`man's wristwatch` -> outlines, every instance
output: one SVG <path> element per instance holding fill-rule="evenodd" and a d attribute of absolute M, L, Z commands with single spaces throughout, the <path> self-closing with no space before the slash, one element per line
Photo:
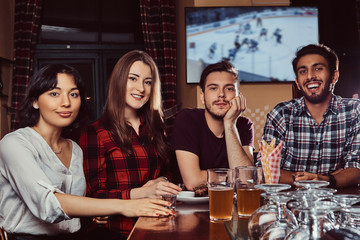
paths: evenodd
<path fill-rule="evenodd" d="M 336 180 L 334 176 L 335 175 L 333 175 L 329 173 L 327 174 L 323 174 L 323 175 L 328 177 L 329 179 L 329 187 L 331 188 L 335 188 L 336 184 Z"/>

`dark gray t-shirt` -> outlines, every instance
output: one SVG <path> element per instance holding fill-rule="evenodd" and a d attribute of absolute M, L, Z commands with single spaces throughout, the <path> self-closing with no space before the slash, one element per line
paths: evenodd
<path fill-rule="evenodd" d="M 229 168 L 226 147 L 225 137 L 217 138 L 210 130 L 206 122 L 204 109 L 183 109 L 177 116 L 175 120 L 171 143 L 174 150 L 182 150 L 194 153 L 199 157 L 200 169 L 204 170 L 212 168 Z M 253 123 L 247 118 L 240 116 L 236 124 L 243 147 L 244 146 L 254 146 L 254 134 Z"/>

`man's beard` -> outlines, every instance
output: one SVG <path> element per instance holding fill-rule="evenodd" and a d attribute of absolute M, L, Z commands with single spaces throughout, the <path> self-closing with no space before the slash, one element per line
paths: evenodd
<path fill-rule="evenodd" d="M 301 91 L 305 99 L 309 102 L 313 104 L 317 104 L 323 102 L 328 96 L 332 91 L 331 87 L 330 78 L 327 82 L 326 80 L 325 86 L 323 90 L 319 95 L 311 94 L 310 96 L 306 94 L 306 92 L 301 87 Z"/>
<path fill-rule="evenodd" d="M 210 108 L 205 100 L 205 108 L 210 115 L 215 119 L 218 120 L 223 120 L 224 116 L 226 115 L 227 111 L 226 112 L 222 114 L 218 114 L 212 111 L 211 108 L 211 106 Z M 226 101 L 225 101 L 223 102 L 228 102 Z M 215 101 L 214 103 L 216 103 Z"/>

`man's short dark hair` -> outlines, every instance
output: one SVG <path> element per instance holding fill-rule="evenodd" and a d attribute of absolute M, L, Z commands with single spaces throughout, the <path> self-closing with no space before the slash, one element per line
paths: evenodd
<path fill-rule="evenodd" d="M 223 60 L 223 61 L 216 63 L 208 65 L 203 71 L 200 78 L 200 82 L 199 85 L 203 92 L 205 91 L 206 79 L 209 74 L 213 72 L 227 72 L 234 75 L 234 79 L 238 79 L 238 70 L 228 61 Z"/>
<path fill-rule="evenodd" d="M 333 50 L 326 46 L 322 44 L 311 44 L 297 50 L 296 55 L 292 62 L 293 69 L 296 76 L 297 76 L 297 65 L 299 61 L 300 58 L 306 55 L 312 54 L 316 54 L 320 55 L 325 58 L 328 64 L 330 73 L 330 77 L 332 78 L 335 71 L 336 70 L 338 70 L 339 62 L 337 54 Z"/>

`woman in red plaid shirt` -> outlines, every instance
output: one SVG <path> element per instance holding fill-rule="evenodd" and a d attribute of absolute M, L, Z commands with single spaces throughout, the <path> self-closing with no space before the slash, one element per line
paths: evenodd
<path fill-rule="evenodd" d="M 176 185 L 168 182 L 164 174 L 168 150 L 165 140 L 164 129 L 165 129 L 161 107 L 160 79 L 156 65 L 152 58 L 145 52 L 136 50 L 123 55 L 116 64 L 109 80 L 107 101 L 101 118 L 85 128 L 81 135 L 80 144 L 84 152 L 84 170 L 87 183 L 87 196 L 102 198 L 131 199 L 148 198 L 159 198 L 165 194 L 177 194 L 181 189 Z M 100 235 L 105 239 L 119 239 L 127 237 L 134 225 L 136 218 L 130 218 L 118 215 L 109 217 L 105 224 L 88 226 L 93 232 L 93 236 Z M 174 213 L 169 209 L 170 214 Z"/>

